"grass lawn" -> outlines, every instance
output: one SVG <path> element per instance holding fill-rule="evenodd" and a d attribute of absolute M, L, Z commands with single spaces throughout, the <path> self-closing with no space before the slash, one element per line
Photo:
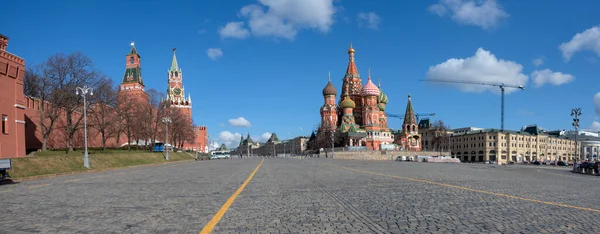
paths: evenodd
<path fill-rule="evenodd" d="M 79 150 L 68 154 L 64 151 L 54 151 L 36 152 L 35 156 L 31 157 L 12 159 L 13 163 L 13 169 L 9 171 L 11 177 L 16 178 L 59 173 L 79 171 L 83 171 L 87 170 L 83 165 L 83 151 Z M 159 152 L 158 153 L 145 151 L 109 150 L 106 151 L 96 150 L 89 152 L 90 163 L 91 169 L 103 169 L 123 167 L 137 165 L 165 162 L 164 154 Z M 194 160 L 193 156 L 187 153 L 169 152 L 169 161 Z"/>

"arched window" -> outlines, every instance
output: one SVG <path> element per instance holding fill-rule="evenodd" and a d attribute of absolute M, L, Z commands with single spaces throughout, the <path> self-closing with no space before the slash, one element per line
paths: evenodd
<path fill-rule="evenodd" d="M 178 76 L 178 72 L 176 71 L 175 70 L 174 76 L 177 77 Z"/>
<path fill-rule="evenodd" d="M 130 57 L 130 64 L 133 64 L 134 62 L 134 57 Z"/>

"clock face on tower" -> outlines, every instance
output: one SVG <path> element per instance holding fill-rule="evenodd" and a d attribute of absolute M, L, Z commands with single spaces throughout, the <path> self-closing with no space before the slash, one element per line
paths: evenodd
<path fill-rule="evenodd" d="M 173 91 L 175 95 L 180 95 L 181 93 L 181 89 L 177 87 L 176 89 L 175 87 Z"/>

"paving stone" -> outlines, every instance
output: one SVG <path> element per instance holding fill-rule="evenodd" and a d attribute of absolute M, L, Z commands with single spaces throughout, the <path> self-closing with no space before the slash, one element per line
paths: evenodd
<path fill-rule="evenodd" d="M 600 203 L 595 202 L 600 191 L 597 178 L 568 173 L 568 169 L 522 166 L 518 165 L 502 167 L 477 164 L 452 164 L 316 159 L 266 158 L 261 168 L 218 223 L 212 233 L 600 233 L 600 226 L 594 223 L 600 219 L 600 213 L 534 202 L 416 181 L 402 178 L 415 178 L 450 185 L 543 201 L 600 209 Z M 243 182 L 259 163 L 260 159 L 233 159 L 204 161 L 65 176 L 0 186 L 0 204 L 3 214 L 0 218 L 0 233 L 198 233 Z M 395 176 L 391 177 L 357 172 L 342 167 Z M 45 184 L 51 185 L 29 188 Z"/>

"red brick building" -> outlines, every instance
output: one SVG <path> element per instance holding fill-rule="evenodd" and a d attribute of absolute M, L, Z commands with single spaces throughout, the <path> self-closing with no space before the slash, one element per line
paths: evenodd
<path fill-rule="evenodd" d="M 178 64 L 176 56 L 176 48 L 173 48 L 173 54 L 171 67 L 168 71 L 168 87 L 166 91 L 166 96 L 165 101 L 169 102 L 171 107 L 179 111 L 191 121 L 192 121 L 192 102 L 190 94 L 186 95 L 183 83 L 183 74 L 181 69 Z M 194 128 L 195 136 L 196 136 L 194 142 L 189 143 L 189 142 L 184 143 L 183 148 L 186 150 L 191 150 L 208 153 L 208 144 L 207 130 L 206 126 L 199 126 Z"/>
<path fill-rule="evenodd" d="M 7 51 L 8 41 L 9 38 L 0 34 L 0 119 L 1 123 L 0 128 L 0 158 L 4 158 L 25 157 L 25 98 L 23 92 L 23 81 L 25 69 L 25 60 Z"/>
<path fill-rule="evenodd" d="M 342 134 L 344 146 L 362 146 L 376 150 L 380 149 L 382 145 L 390 145 L 394 140 L 392 134 L 387 126 L 387 117 L 385 113 L 385 107 L 388 101 L 387 96 L 382 92 L 380 87 L 376 86 L 371 79 L 369 71 L 368 79 L 364 87 L 355 62 L 355 51 L 351 45 L 348 50 L 349 62 L 343 79 L 342 90 L 339 101 L 339 109 L 336 103 L 336 99 L 337 91 L 330 80 L 323 90 L 323 95 L 325 99 L 325 103 L 321 108 L 321 126 L 320 131 L 325 131 L 339 130 Z"/>
<path fill-rule="evenodd" d="M 8 41 L 7 37 L 0 35 L 0 115 L 2 119 L 0 130 L 0 158 L 7 158 L 24 157 L 27 151 L 34 151 L 42 148 L 43 138 L 40 123 L 40 114 L 39 109 L 40 105 L 52 105 L 52 103 L 42 103 L 39 99 L 23 96 L 23 81 L 25 68 L 23 59 L 6 51 Z M 126 67 L 123 79 L 119 87 L 118 98 L 125 98 L 136 104 L 149 101 L 148 95 L 145 91 L 141 70 L 141 58 L 133 44 L 131 50 L 126 56 Z M 47 149 L 68 148 L 68 135 L 66 129 L 66 117 L 63 112 L 55 122 L 51 132 L 47 139 Z M 195 127 L 196 139 L 193 143 L 184 144 L 184 149 L 196 150 L 202 152 L 207 152 L 207 128 L 203 126 Z M 102 147 L 102 138 L 98 129 L 90 126 L 94 126 L 96 120 L 88 114 L 88 147 Z M 125 131 L 118 137 L 113 136 L 107 139 L 106 147 L 119 147 L 127 144 L 127 139 Z M 76 132 L 73 140 L 75 147 L 83 147 L 84 143 L 83 127 Z M 191 120 L 191 100 L 188 96 L 189 110 L 186 114 Z M 77 118 L 84 113 L 76 112 L 72 118 Z M 110 114 L 116 114 L 116 110 L 112 110 Z M 97 108 L 91 105 L 90 109 Z M 165 140 L 159 137 L 159 141 Z"/>
<path fill-rule="evenodd" d="M 320 132 L 324 132 L 339 131 L 339 137 L 345 146 L 354 146 L 365 147 L 372 150 L 389 149 L 391 148 L 414 151 L 421 151 L 420 138 L 410 96 L 408 102 L 404 120 L 403 128 L 400 134 L 396 138 L 388 126 L 387 115 L 385 111 L 388 103 L 388 97 L 381 89 L 381 85 L 375 85 L 371 79 L 369 70 L 367 83 L 363 86 L 362 81 L 355 62 L 355 50 L 351 45 L 348 50 L 349 62 L 343 80 L 342 88 L 338 106 L 336 102 L 337 91 L 331 82 L 330 78 L 322 92 L 324 99 L 324 105 L 320 108 L 321 120 Z"/>

